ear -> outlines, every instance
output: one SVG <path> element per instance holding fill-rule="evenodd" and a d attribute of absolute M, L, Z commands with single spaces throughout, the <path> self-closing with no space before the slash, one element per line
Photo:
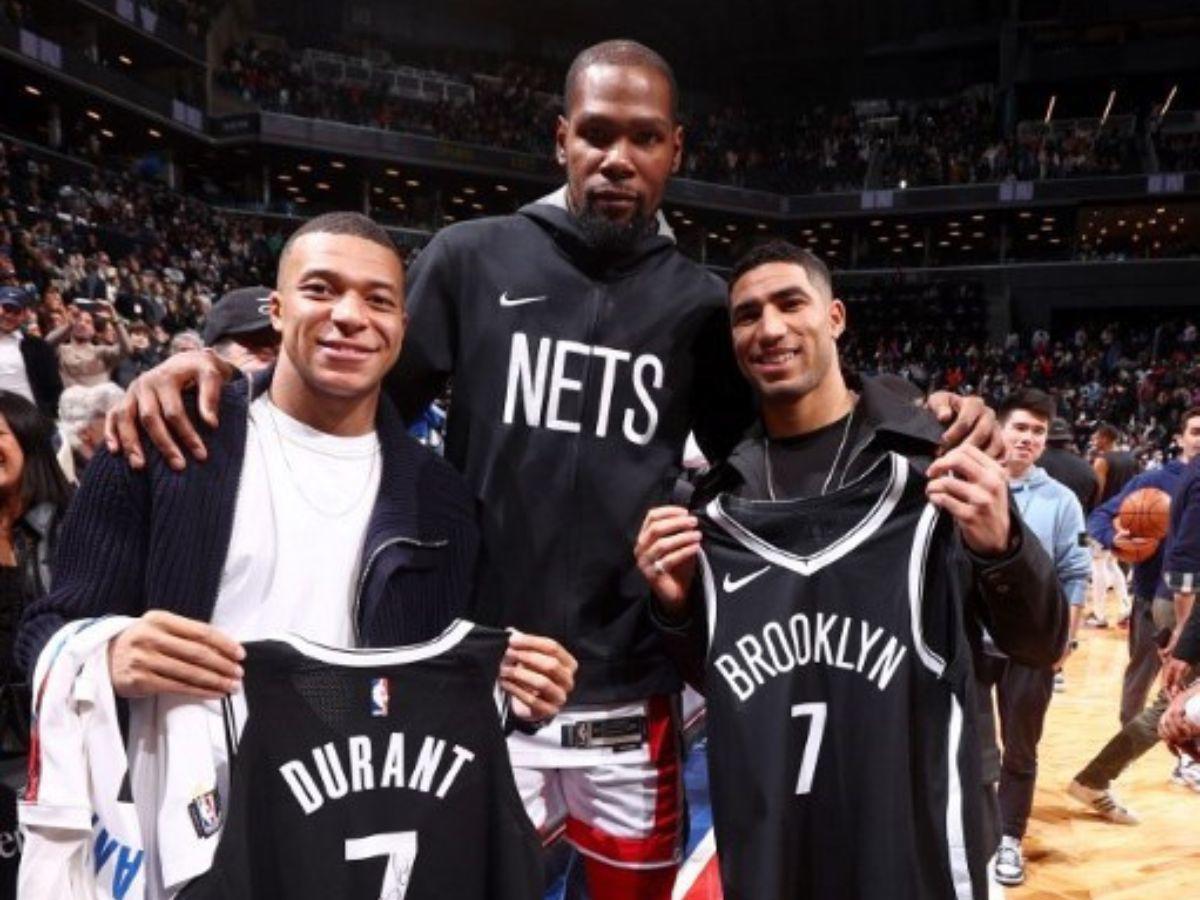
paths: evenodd
<path fill-rule="evenodd" d="M 846 310 L 844 305 L 839 299 L 831 299 L 829 306 L 829 320 L 832 333 L 835 339 L 840 338 L 844 331 L 846 326 Z"/>
<path fill-rule="evenodd" d="M 274 290 L 270 295 L 268 302 L 269 308 L 269 312 L 272 328 L 281 334 L 283 329 L 282 314 L 282 298 L 278 290 Z"/>
<path fill-rule="evenodd" d="M 672 134 L 673 155 L 671 169 L 671 174 L 677 174 L 681 166 L 683 150 L 683 129 L 682 125 L 675 125 Z"/>
<path fill-rule="evenodd" d="M 565 168 L 567 163 L 566 141 L 569 130 L 569 124 L 566 118 L 560 115 L 557 119 L 555 138 L 555 154 L 558 165 Z"/>

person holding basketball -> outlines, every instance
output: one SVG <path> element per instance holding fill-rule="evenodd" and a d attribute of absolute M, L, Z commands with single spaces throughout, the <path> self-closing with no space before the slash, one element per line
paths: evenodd
<path fill-rule="evenodd" d="M 1173 535 L 1172 531 L 1153 556 L 1133 568 L 1134 611 L 1130 621 L 1130 662 L 1126 669 L 1122 708 L 1122 727 L 1070 782 L 1068 793 L 1107 820 L 1120 824 L 1136 824 L 1138 816 L 1118 801 L 1110 789 L 1111 782 L 1159 741 L 1159 724 L 1171 698 L 1168 691 L 1161 691 L 1153 704 L 1126 717 L 1127 706 L 1144 703 L 1149 687 L 1169 653 L 1156 639 L 1170 635 L 1178 620 L 1173 592 L 1163 578 L 1164 562 L 1171 550 Z M 1200 453 L 1200 407 L 1192 407 L 1182 414 L 1176 440 L 1181 455 L 1161 468 L 1135 477 L 1123 491 L 1095 510 L 1087 522 L 1090 535 L 1099 542 L 1117 545 L 1128 536 L 1116 523 L 1116 512 L 1129 493 L 1145 488 L 1157 488 L 1172 494 L 1172 519 L 1183 512 L 1175 507 L 1185 475 Z M 1171 780 L 1200 792 L 1200 767 L 1190 757 L 1180 756 L 1171 774 Z"/>
<path fill-rule="evenodd" d="M 1150 689 L 1161 665 L 1160 651 L 1153 638 L 1161 629 L 1175 627 L 1171 594 L 1161 583 L 1163 549 L 1162 545 L 1148 560 L 1134 564 L 1132 575 L 1133 600 L 1128 641 L 1130 659 L 1125 671 L 1119 721 L 1124 727 L 1145 708 Z M 1120 549 L 1130 535 L 1119 526 L 1117 515 L 1124 500 L 1134 492 L 1146 488 L 1156 488 L 1172 496 L 1189 462 L 1200 453 L 1200 406 L 1187 409 L 1181 416 L 1174 441 L 1180 454 L 1160 468 L 1139 474 L 1127 483 L 1123 489 L 1092 511 L 1087 520 L 1088 535 L 1105 549 Z"/>

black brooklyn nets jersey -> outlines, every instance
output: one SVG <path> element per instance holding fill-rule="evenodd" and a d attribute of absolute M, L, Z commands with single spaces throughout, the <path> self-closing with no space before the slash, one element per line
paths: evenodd
<path fill-rule="evenodd" d="M 953 525 L 924 499 L 925 479 L 895 454 L 883 458 L 860 480 L 825 497 L 763 503 L 721 495 L 706 507 L 702 564 L 709 633 L 706 683 L 711 788 L 722 881 L 727 900 L 941 900 L 981 900 L 986 894 L 979 742 L 975 725 L 970 652 L 963 626 L 962 599 L 952 574 Z"/>
<path fill-rule="evenodd" d="M 385 651 L 332 650 L 295 639 L 246 643 L 244 687 L 249 714 L 233 759 L 228 816 L 211 870 L 180 894 L 187 900 L 504 900 L 540 900 L 543 891 L 540 846 L 517 793 L 503 735 L 496 682 L 508 633 L 458 621 L 439 638 L 426 644 Z M 201 824 L 226 812 L 209 806 L 196 818 Z"/>

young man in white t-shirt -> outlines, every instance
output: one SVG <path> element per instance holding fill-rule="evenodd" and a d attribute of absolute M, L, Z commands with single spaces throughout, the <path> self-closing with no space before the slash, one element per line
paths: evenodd
<path fill-rule="evenodd" d="M 282 335 L 279 364 L 252 384 L 242 381 L 226 388 L 221 425 L 211 432 L 212 452 L 207 463 L 177 474 L 158 456 L 139 473 L 105 454 L 98 456 L 76 500 L 77 508 L 61 550 L 54 591 L 28 611 L 18 639 L 20 661 L 30 671 L 48 636 L 68 620 L 116 612 L 141 618 L 112 641 L 109 652 L 113 689 L 124 698 L 171 692 L 212 699 L 238 690 L 243 641 L 289 631 L 336 646 L 388 646 L 430 639 L 468 609 L 478 544 L 473 498 L 454 470 L 406 436 L 396 411 L 380 399 L 380 382 L 400 352 L 406 322 L 402 262 L 386 231 L 358 213 L 334 213 L 311 220 L 293 235 L 281 253 L 277 285 L 270 299 L 272 324 Z M 554 640 L 515 634 L 499 678 L 520 717 L 540 719 L 556 713 L 572 687 L 574 660 Z"/>

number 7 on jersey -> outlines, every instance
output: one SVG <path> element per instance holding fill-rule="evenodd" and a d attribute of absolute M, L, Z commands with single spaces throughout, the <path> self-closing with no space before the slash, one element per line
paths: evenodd
<path fill-rule="evenodd" d="M 378 857 L 387 857 L 379 900 L 403 900 L 407 892 L 418 848 L 416 831 L 381 833 L 345 841 L 345 857 L 347 861 L 355 861 Z"/>
<path fill-rule="evenodd" d="M 810 793 L 827 717 L 827 702 L 813 702 L 793 705 L 791 709 L 792 717 L 810 716 L 811 720 L 797 781 L 795 794 L 802 795 Z"/>

